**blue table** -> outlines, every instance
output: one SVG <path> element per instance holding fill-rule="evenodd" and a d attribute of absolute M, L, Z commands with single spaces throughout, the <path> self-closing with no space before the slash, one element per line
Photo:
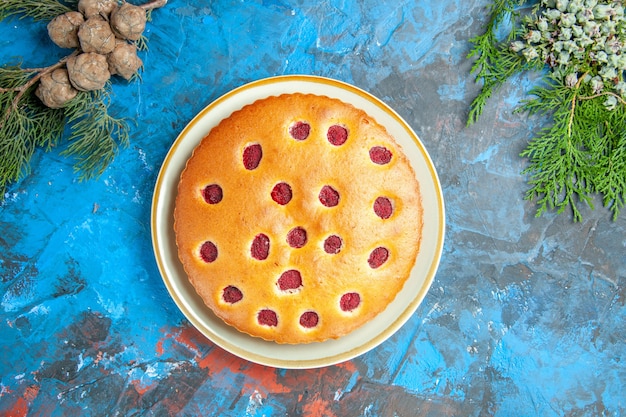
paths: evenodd
<path fill-rule="evenodd" d="M 599 200 L 579 224 L 554 212 L 535 219 L 535 204 L 523 200 L 527 179 L 520 174 L 527 162 L 517 156 L 544 119 L 512 113 L 533 79 L 519 77 L 497 93 L 476 125 L 465 128 L 468 105 L 479 90 L 469 74 L 468 39 L 482 31 L 488 1 L 332 1 L 181 1 L 156 10 L 146 32 L 149 50 L 140 54 L 145 64 L 141 82 L 114 82 L 111 113 L 130 121 L 131 143 L 98 180 L 79 182 L 61 148 L 35 154 L 31 172 L 10 188 L 0 208 L 0 415 L 62 415 L 383 416 L 496 415 L 500 416 L 623 415 L 626 411 L 626 249 L 626 215 L 613 222 Z M 447 208 L 446 242 L 440 267 L 427 297 L 409 321 L 390 339 L 361 357 L 333 366 L 310 370 L 275 369 L 244 361 L 214 345 L 192 327 L 174 304 L 158 272 L 151 246 L 150 213 L 154 183 L 169 147 L 192 117 L 217 97 L 249 81 L 282 74 L 314 74 L 349 82 L 381 98 L 409 122 L 426 146 L 439 173 Z M 66 53 L 48 41 L 44 24 L 10 18 L 0 23 L 0 63 L 14 63 L 21 58 L 27 67 L 50 65 Z"/>

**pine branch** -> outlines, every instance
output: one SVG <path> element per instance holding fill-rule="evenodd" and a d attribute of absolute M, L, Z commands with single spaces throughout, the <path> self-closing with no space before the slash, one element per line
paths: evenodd
<path fill-rule="evenodd" d="M 52 148 L 60 139 L 64 129 L 64 122 L 63 111 L 59 109 L 51 109 L 44 106 L 31 94 L 22 95 L 19 106 L 12 107 L 18 92 L 12 91 L 0 95 L 0 105 L 4 108 L 12 108 L 12 110 L 5 113 L 3 117 L 3 126 L 0 132 L 0 201 L 4 195 L 7 186 L 11 183 L 17 181 L 24 175 L 30 172 L 30 161 L 37 147 Z"/>
<path fill-rule="evenodd" d="M 596 164 L 597 173 L 594 185 L 595 191 L 599 193 L 603 196 L 603 203 L 605 207 L 609 207 L 613 215 L 613 220 L 616 220 L 619 215 L 621 209 L 623 209 L 626 201 L 626 115 L 622 106 L 622 110 L 612 113 L 609 120 L 599 136 L 604 139 L 604 145 L 602 151 L 596 149 L 594 153 L 598 155 Z"/>
<path fill-rule="evenodd" d="M 110 81 L 97 91 L 76 91 L 91 88 L 78 85 L 76 78 L 68 79 L 68 73 L 56 72 L 61 68 L 66 72 L 65 63 L 72 57 L 81 53 L 81 48 L 76 48 L 72 54 L 47 67 L 39 68 L 27 68 L 17 65 L 0 67 L 0 201 L 3 200 L 7 186 L 11 183 L 16 182 L 29 172 L 31 159 L 37 147 L 49 150 L 60 145 L 62 139 L 67 139 L 67 145 L 60 155 L 75 159 L 74 168 L 81 180 L 98 177 L 114 159 L 119 148 L 128 146 L 129 138 L 127 122 L 108 114 L 111 85 Z M 49 21 L 66 12 L 77 10 L 78 0 L 59 1 L 55 0 L 0 0 L 0 20 L 13 16 L 28 17 L 36 21 Z M 150 0 L 138 6 L 149 16 L 154 9 L 165 6 L 168 0 Z M 142 34 L 136 45 L 142 50 L 147 50 L 147 39 Z M 135 72 L 129 80 L 141 79 L 135 67 L 131 69 Z M 51 101 L 51 90 L 56 95 Z M 54 79 L 54 74 L 60 74 L 60 78 Z M 100 56 L 107 56 L 102 50 Z M 65 73 L 65 85 L 62 77 Z"/>
<path fill-rule="evenodd" d="M 605 107 L 603 95 L 589 96 L 588 86 L 579 84 L 575 89 L 562 85 L 552 84 L 551 88 L 536 88 L 531 91 L 537 98 L 525 102 L 522 108 L 530 112 L 551 113 L 553 123 L 541 131 L 520 155 L 529 159 L 529 166 L 522 172 L 529 175 L 529 188 L 525 199 L 538 201 L 537 217 L 549 210 L 557 209 L 557 213 L 562 213 L 566 208 L 571 208 L 574 220 L 581 221 L 580 203 L 584 203 L 593 209 L 592 196 L 597 193 L 602 194 L 604 206 L 610 207 L 615 220 L 623 206 L 626 193 L 626 133 L 626 110 L 623 105 L 617 109 L 609 110 Z"/>
<path fill-rule="evenodd" d="M 542 114 L 552 120 L 528 144 L 520 156 L 528 158 L 529 165 L 522 173 L 528 175 L 529 189 L 524 197 L 537 203 L 537 216 L 555 208 L 559 214 L 571 208 L 574 221 L 582 221 L 581 207 L 587 205 L 593 209 L 593 195 L 602 195 L 604 206 L 610 209 L 615 220 L 624 206 L 626 195 L 626 96 L 626 84 L 624 77 L 626 70 L 626 21 L 623 3 L 600 0 L 589 3 L 578 0 L 559 2 L 538 0 L 530 13 L 522 18 L 514 10 L 514 0 L 494 0 L 491 18 L 484 33 L 472 39 L 473 48 L 468 56 L 477 58 L 471 70 L 483 84 L 481 91 L 471 104 L 467 124 L 473 124 L 482 112 L 486 102 L 495 90 L 519 72 L 537 71 L 542 79 L 529 92 L 530 98 L 523 100 L 515 111 Z M 495 32 L 507 23 L 511 23 L 511 28 L 505 41 L 499 41 Z"/>
<path fill-rule="evenodd" d="M 515 75 L 520 73 L 528 68 L 522 57 L 512 52 L 505 45 L 500 45 L 499 53 L 502 58 L 497 61 L 492 61 L 482 67 L 479 75 L 482 80 L 483 84 L 481 91 L 471 104 L 468 116 L 467 125 L 469 126 L 476 122 L 479 117 L 482 113 L 487 102 L 498 89 L 508 80 Z"/>
<path fill-rule="evenodd" d="M 483 84 L 480 93 L 471 104 L 467 122 L 468 126 L 474 123 L 483 112 L 485 104 L 495 91 L 512 76 L 524 70 L 524 62 L 523 58 L 509 50 L 509 40 L 515 36 L 515 31 L 510 32 L 502 43 L 498 37 L 497 30 L 503 25 L 516 21 L 519 17 L 516 7 L 523 4 L 525 0 L 496 0 L 489 6 L 489 20 L 485 27 L 485 32 L 469 40 L 473 46 L 467 57 L 476 59 L 471 68 L 471 73 L 475 74 L 476 81 Z"/>
<path fill-rule="evenodd" d="M 585 163 L 584 149 L 578 135 L 569 138 L 566 132 L 570 117 L 570 110 L 566 107 L 562 107 L 553 114 L 553 124 L 549 127 L 543 129 L 538 136 L 531 141 L 526 149 L 522 152 L 521 156 L 529 158 L 529 166 L 522 172 L 529 175 L 531 188 L 527 191 L 526 198 L 532 200 L 536 199 L 538 206 L 537 217 L 548 210 L 557 209 L 557 213 L 562 213 L 568 206 L 572 207 L 574 220 L 581 220 L 581 215 L 577 205 L 580 200 L 592 204 L 589 196 L 591 189 L 587 180 L 588 176 L 587 167 Z"/>
<path fill-rule="evenodd" d="M 0 3 L 0 21 L 11 16 L 30 17 L 37 21 L 48 21 L 61 14 L 68 12 L 72 10 L 71 5 L 75 4 L 78 2 L 68 2 L 62 3 L 55 0 L 2 0 Z"/>
<path fill-rule="evenodd" d="M 108 88 L 100 90 L 82 93 L 72 100 L 66 110 L 67 123 L 71 126 L 71 134 L 68 140 L 70 144 L 62 153 L 62 155 L 75 158 L 76 162 L 74 166 L 75 172 L 80 173 L 79 179 L 84 180 L 99 176 L 114 159 L 120 146 L 127 147 L 129 143 L 128 128 L 127 124 L 124 120 L 115 118 L 108 114 L 109 97 Z"/>
<path fill-rule="evenodd" d="M 67 60 L 78 53 L 77 51 L 60 60 L 55 64 L 44 68 L 30 69 L 22 69 L 18 67 L 0 68 L 0 94 L 7 93 L 13 93 L 11 102 L 1 108 L 5 109 L 4 114 L 0 115 L 0 130 L 4 128 L 5 123 L 9 113 L 17 111 L 23 98 L 28 94 L 32 92 L 32 88 L 39 80 L 43 76 L 64 65 Z M 6 79 L 6 86 L 1 82 Z"/>

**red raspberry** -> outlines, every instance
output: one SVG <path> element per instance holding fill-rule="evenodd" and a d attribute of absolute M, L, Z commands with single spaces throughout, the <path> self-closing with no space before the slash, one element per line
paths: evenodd
<path fill-rule="evenodd" d="M 200 251 L 200 255 L 203 261 L 209 263 L 214 262 L 218 255 L 218 251 L 216 246 L 213 242 L 207 241 L 202 244 Z"/>
<path fill-rule="evenodd" d="M 269 253 L 270 242 L 268 237 L 264 234 L 258 234 L 254 239 L 251 246 L 251 253 L 252 257 L 258 260 L 264 260 L 268 257 Z"/>
<path fill-rule="evenodd" d="M 356 309 L 360 304 L 361 300 L 359 294 L 355 292 L 347 293 L 343 294 L 340 300 L 340 307 L 342 310 L 347 312 Z"/>
<path fill-rule="evenodd" d="M 324 245 L 324 249 L 326 253 L 331 254 L 335 254 L 339 253 L 342 247 L 342 240 L 339 236 L 333 235 L 331 235 L 325 240 Z"/>
<path fill-rule="evenodd" d="M 271 192 L 271 196 L 273 200 L 277 203 L 281 205 L 286 205 L 292 198 L 292 190 L 290 186 L 286 182 L 282 182 L 275 185 Z"/>
<path fill-rule="evenodd" d="M 253 144 L 248 146 L 244 149 L 243 156 L 243 163 L 244 167 L 248 170 L 253 170 L 257 168 L 259 164 L 262 157 L 262 148 L 260 144 Z"/>
<path fill-rule="evenodd" d="M 242 293 L 237 287 L 233 286 L 229 286 L 225 288 L 224 288 L 222 296 L 223 300 L 227 303 L 233 304 L 239 301 L 243 298 L 243 294 Z"/>
<path fill-rule="evenodd" d="M 221 201 L 223 197 L 223 193 L 222 189 L 219 185 L 215 184 L 210 184 L 205 187 L 202 192 L 202 195 L 205 201 L 209 204 L 216 204 Z"/>
<path fill-rule="evenodd" d="M 327 207 L 332 207 L 337 206 L 340 198 L 339 193 L 335 189 L 328 185 L 325 185 L 321 190 L 318 197 L 320 202 Z"/>
<path fill-rule="evenodd" d="M 389 163 L 392 157 L 392 152 L 386 148 L 382 146 L 376 146 L 371 148 L 369 152 L 370 158 L 373 162 L 377 164 L 382 165 Z"/>
<path fill-rule="evenodd" d="M 305 140 L 309 136 L 310 132 L 310 126 L 307 122 L 299 121 L 289 127 L 289 132 L 292 137 L 297 140 Z"/>
<path fill-rule="evenodd" d="M 327 138 L 329 142 L 333 145 L 338 146 L 343 145 L 346 141 L 348 136 L 348 132 L 346 128 L 342 126 L 337 125 L 333 125 L 328 129 L 327 134 Z"/>
<path fill-rule="evenodd" d="M 263 309 L 258 312 L 257 316 L 257 320 L 260 325 L 263 325 L 273 327 L 277 326 L 278 322 L 278 318 L 276 313 L 272 310 L 268 309 Z"/>
<path fill-rule="evenodd" d="M 287 242 L 291 247 L 296 248 L 300 248 L 304 246 L 307 242 L 307 235 L 306 230 L 300 227 L 296 227 L 288 232 L 287 238 Z"/>
<path fill-rule="evenodd" d="M 300 316 L 299 322 L 302 327 L 309 328 L 311 328 L 316 327 L 319 321 L 319 317 L 318 314 L 312 311 L 307 311 Z"/>
<path fill-rule="evenodd" d="M 389 251 L 383 247 L 378 247 L 372 251 L 369 257 L 368 262 L 371 268 L 375 269 L 379 267 L 387 261 L 389 255 Z"/>
<path fill-rule="evenodd" d="M 286 291 L 296 289 L 302 286 L 302 278 L 300 272 L 296 270 L 289 270 L 284 272 L 283 272 L 278 280 L 278 285 L 281 291 Z"/>
<path fill-rule="evenodd" d="M 392 215 L 393 211 L 393 207 L 391 201 L 386 197 L 380 196 L 375 200 L 373 208 L 375 213 L 382 219 L 388 219 Z"/>

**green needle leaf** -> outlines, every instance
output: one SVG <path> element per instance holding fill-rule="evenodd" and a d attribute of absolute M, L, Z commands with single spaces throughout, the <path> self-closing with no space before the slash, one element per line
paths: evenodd
<path fill-rule="evenodd" d="M 487 101 L 498 87 L 520 72 L 537 71 L 541 76 L 540 82 L 528 92 L 529 98 L 521 102 L 516 110 L 548 116 L 551 120 L 529 143 L 520 156 L 528 159 L 528 167 L 521 172 L 529 177 L 526 199 L 537 202 L 537 217 L 552 209 L 560 213 L 570 209 L 575 222 L 582 220 L 581 205 L 586 205 L 593 209 L 593 196 L 598 194 L 602 196 L 604 206 L 610 209 L 615 221 L 624 205 L 626 190 L 626 85 L 623 78 L 626 67 L 626 20 L 622 2 L 572 0 L 568 1 L 541 0 L 523 17 L 514 9 L 532 1 L 495 0 L 491 8 L 491 16 L 484 33 L 471 40 L 473 47 L 468 55 L 476 60 L 472 69 L 477 81 L 482 82 L 482 89 L 471 104 L 467 124 L 472 125 L 481 114 Z M 510 23 L 511 28 L 504 40 L 499 40 L 495 33 L 506 23 Z"/>

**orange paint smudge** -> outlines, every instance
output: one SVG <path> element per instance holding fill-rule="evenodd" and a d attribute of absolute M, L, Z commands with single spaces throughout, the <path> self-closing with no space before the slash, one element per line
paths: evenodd
<path fill-rule="evenodd" d="M 163 336 L 157 345 L 157 351 L 161 354 L 168 349 L 168 342 L 178 345 L 191 353 L 198 368 L 205 370 L 208 376 L 217 380 L 223 377 L 227 380 L 231 380 L 232 375 L 242 375 L 246 376 L 241 381 L 241 395 L 258 395 L 263 399 L 275 394 L 298 393 L 298 402 L 304 401 L 305 415 L 314 416 L 336 416 L 332 410 L 332 400 L 325 401 L 324 398 L 332 398 L 338 392 L 343 390 L 353 374 L 358 373 L 358 368 L 353 361 L 344 362 L 330 367 L 310 370 L 281 370 L 276 368 L 258 365 L 238 357 L 213 344 L 193 326 L 188 325 L 171 329 L 163 332 Z M 300 393 L 304 390 L 317 393 L 307 398 Z"/>
<path fill-rule="evenodd" d="M 164 354 L 165 350 L 163 345 L 165 340 L 168 340 L 170 337 L 167 329 L 161 329 L 161 333 L 166 335 L 157 341 L 157 343 L 155 347 L 156 351 L 157 356 L 161 356 Z"/>
<path fill-rule="evenodd" d="M 18 398 L 12 408 L 8 410 L 6 415 L 12 417 L 23 417 L 27 415 L 29 411 L 29 407 L 37 396 L 39 392 L 39 386 L 35 385 L 29 385 L 26 389 L 22 397 Z"/>
<path fill-rule="evenodd" d="M 24 394 L 23 397 L 27 402 L 31 403 L 37 396 L 39 392 L 40 387 L 37 385 L 29 385 L 26 389 Z"/>
<path fill-rule="evenodd" d="M 347 362 L 340 363 L 336 365 L 336 366 L 344 369 L 350 373 L 353 373 L 357 371 L 357 369 L 356 364 L 352 361 L 345 361 Z"/>
<path fill-rule="evenodd" d="M 199 337 L 203 337 L 196 329 L 190 326 L 186 326 L 181 328 L 179 332 L 174 336 L 174 340 L 185 347 L 190 351 L 194 353 L 196 360 L 201 357 L 201 350 L 195 340 Z"/>
<path fill-rule="evenodd" d="M 211 374 L 220 373 L 227 370 L 233 373 L 239 373 L 247 362 L 231 354 L 216 346 L 208 352 L 205 356 L 197 359 L 198 364 L 201 368 L 209 370 Z"/>
<path fill-rule="evenodd" d="M 293 389 L 278 381 L 278 376 L 277 369 L 255 364 L 240 358 L 214 345 L 205 353 L 206 349 L 202 349 L 199 343 L 210 343 L 198 330 L 191 326 L 181 328 L 173 337 L 175 342 L 185 347 L 190 351 L 194 353 L 194 358 L 199 367 L 208 371 L 210 375 L 220 374 L 224 372 L 229 372 L 234 374 L 241 373 L 245 373 L 246 377 L 246 381 L 242 387 L 243 392 L 251 392 L 258 391 L 264 396 L 270 393 L 284 393 L 291 392 Z"/>
<path fill-rule="evenodd" d="M 255 390 L 261 392 L 265 396 L 271 393 L 287 393 L 292 391 L 296 387 L 291 387 L 278 381 L 278 374 L 276 369 L 257 365 L 254 365 L 246 371 L 246 375 L 252 380 L 247 380 L 243 387 L 245 392 L 254 392 Z"/>
<path fill-rule="evenodd" d="M 162 336 L 155 346 L 156 353 L 159 357 L 164 354 L 166 350 L 165 345 L 167 341 L 173 341 L 183 346 L 194 353 L 197 356 L 199 350 L 197 344 L 191 340 L 195 337 L 190 334 L 194 332 L 199 333 L 192 327 L 186 326 L 184 327 L 171 329 L 167 328 L 161 329 Z"/>
<path fill-rule="evenodd" d="M 136 392 L 141 396 L 142 396 L 152 389 L 154 385 L 148 384 L 143 384 L 140 380 L 134 379 L 136 380 L 131 380 L 130 382 L 133 386 Z"/>
<path fill-rule="evenodd" d="M 23 417 L 27 415 L 28 411 L 28 403 L 25 399 L 20 397 L 17 400 L 13 406 L 8 412 L 7 416 L 16 417 Z"/>
<path fill-rule="evenodd" d="M 317 416 L 332 417 L 336 417 L 336 415 L 330 408 L 330 403 L 320 398 L 320 394 L 316 393 L 312 400 L 303 405 L 302 412 L 302 416 Z"/>

